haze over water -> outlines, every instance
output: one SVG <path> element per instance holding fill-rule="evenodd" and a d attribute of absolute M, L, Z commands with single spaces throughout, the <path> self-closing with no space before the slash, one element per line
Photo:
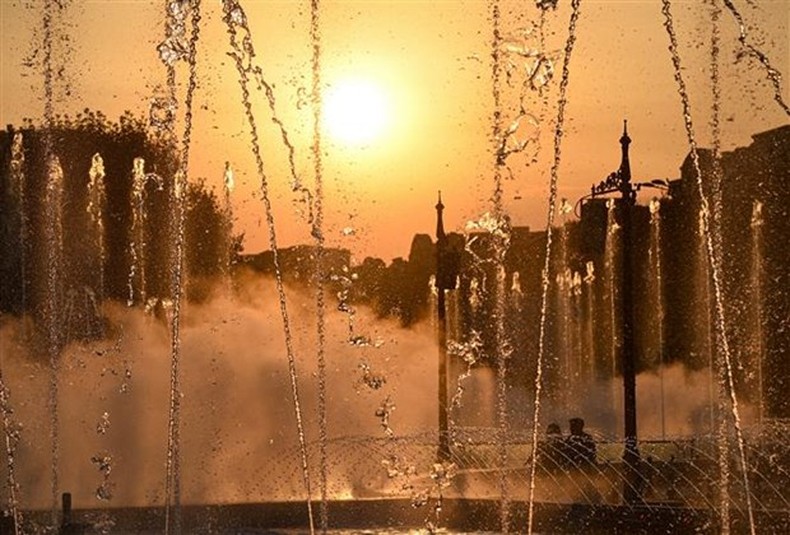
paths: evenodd
<path fill-rule="evenodd" d="M 163 505 L 165 533 L 182 531 L 182 504 L 292 501 L 306 508 L 310 532 L 328 527 L 327 499 L 403 498 L 431 531 L 442 524 L 444 498 L 488 498 L 489 513 L 506 533 L 513 518 L 533 532 L 533 502 L 632 508 L 632 492 L 654 504 L 696 506 L 728 530 L 731 517 L 754 531 L 760 521 L 779 528 L 790 505 L 782 487 L 782 427 L 763 425 L 763 410 L 775 422 L 785 411 L 782 308 L 787 302 L 776 238 L 784 229 L 772 171 L 785 161 L 771 153 L 787 136 L 788 4 L 779 1 L 714 11 L 688 3 L 652 2 L 510 2 L 297 4 L 226 0 L 220 6 L 174 0 L 163 5 L 138 3 L 2 2 L 2 138 L 9 147 L 2 192 L 3 277 L 20 283 L 3 287 L 1 398 L 6 443 L 8 511 L 49 507 L 55 525 L 60 490 L 73 490 L 77 505 Z M 745 146 L 709 174 L 741 172 L 734 158 L 770 154 L 743 179 L 773 187 L 766 199 L 695 195 L 712 165 L 693 148 L 714 143 L 716 151 Z M 574 203 L 607 175 L 610 193 L 625 192 L 632 180 L 660 188 L 663 201 L 642 207 L 644 238 L 634 240 L 615 203 L 590 202 L 587 224 L 574 225 Z M 125 109 L 149 122 L 167 142 L 133 144 L 138 155 L 111 144 L 129 133 L 127 120 L 113 133 L 41 127 L 71 124 L 57 116 L 91 113 L 114 121 Z M 644 461 L 629 458 L 629 378 L 637 385 Z M 450 386 L 453 400 L 452 452 L 435 448 L 437 418 Z M 571 425 L 553 456 L 544 427 L 549 420 Z M 77 154 L 100 139 L 107 161 Z M 574 440 L 591 441 L 592 458 L 580 459 Z M 731 223 L 747 206 L 752 224 Z M 406 256 L 388 265 L 365 256 Z M 573 416 L 588 418 L 587 435 Z M 103 512 L 93 525 L 116 520 Z"/>

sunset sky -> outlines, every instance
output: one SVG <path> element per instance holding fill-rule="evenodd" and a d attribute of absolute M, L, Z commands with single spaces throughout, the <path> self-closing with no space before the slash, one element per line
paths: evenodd
<path fill-rule="evenodd" d="M 490 3 L 481 1 L 366 1 L 321 2 L 322 77 L 325 101 L 324 158 L 326 233 L 329 245 L 351 248 L 358 261 L 370 254 L 388 259 L 406 255 L 414 233 L 433 233 L 436 191 L 442 189 L 447 229 L 458 230 L 491 208 L 494 161 L 491 128 L 493 113 L 491 47 L 493 36 Z M 634 179 L 674 178 L 688 149 L 659 0 L 582 0 L 568 87 L 568 103 L 559 176 L 560 195 L 574 202 L 618 165 L 622 120 L 628 118 Z M 155 51 L 164 34 L 164 1 L 74 1 L 64 10 L 65 21 L 55 27 L 57 65 L 62 65 L 64 77 L 56 85 L 55 113 L 75 113 L 87 107 L 101 111 L 114 120 L 125 108 L 146 115 L 151 98 L 165 87 L 165 70 Z M 266 225 L 236 73 L 227 52 L 228 41 L 219 1 L 203 2 L 190 179 L 205 178 L 208 184 L 220 189 L 226 160 L 233 165 L 237 187 L 233 194 L 237 232 L 245 232 L 248 253 L 267 248 Z M 312 188 L 311 136 L 310 2 L 244 1 L 259 64 L 275 90 L 277 109 L 296 148 L 296 170 L 306 186 Z M 554 61 L 555 76 L 542 94 L 534 90 L 523 91 L 524 104 L 540 121 L 541 143 L 508 161 L 513 177 L 505 182 L 505 204 L 514 224 L 545 228 L 549 174 L 559 81 L 570 12 L 570 0 L 559 0 L 559 9 L 545 13 L 546 52 Z M 0 0 L 0 124 L 20 124 L 23 117 L 41 118 L 44 110 L 40 61 L 41 3 Z M 738 26 L 727 11 L 721 13 L 721 53 L 723 148 L 748 145 L 751 134 L 786 124 L 789 118 L 773 99 L 773 91 L 761 66 L 747 57 L 736 62 Z M 672 2 L 698 142 L 710 144 L 710 10 L 706 1 Z M 253 92 L 257 121 L 262 130 L 262 150 L 272 192 L 280 246 L 309 241 L 309 228 L 290 189 L 287 153 L 273 124 L 262 92 Z M 790 70 L 790 3 L 784 0 L 735 1 L 746 21 L 749 41 L 759 46 L 785 78 Z M 533 1 L 501 2 L 501 29 L 507 42 L 537 49 L 539 12 Z M 503 53 L 502 108 L 505 127 L 516 117 L 524 68 L 534 60 Z M 349 101 L 365 112 L 350 132 L 337 129 Z M 178 70 L 183 91 L 187 72 L 183 65 Z M 790 100 L 787 79 L 783 80 L 783 99 Z M 512 79 L 503 75 L 512 63 Z"/>

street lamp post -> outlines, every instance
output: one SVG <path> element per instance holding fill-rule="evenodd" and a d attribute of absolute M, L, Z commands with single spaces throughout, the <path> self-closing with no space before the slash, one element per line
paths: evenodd
<path fill-rule="evenodd" d="M 445 290 L 455 288 L 455 275 L 452 262 L 448 262 L 448 258 L 451 253 L 448 246 L 448 239 L 444 230 L 442 214 L 444 207 L 441 198 L 441 192 L 439 192 L 436 208 L 437 213 L 436 246 L 436 270 L 435 285 L 438 293 L 437 304 L 437 342 L 439 347 L 438 364 L 438 439 L 437 462 L 443 462 L 450 459 L 448 398 L 448 362 Z"/>
<path fill-rule="evenodd" d="M 641 459 L 638 447 L 637 432 L 636 397 L 635 362 L 633 270 L 632 246 L 633 240 L 632 212 L 636 202 L 636 193 L 643 186 L 664 189 L 666 184 L 660 180 L 636 184 L 632 183 L 628 150 L 631 140 L 627 132 L 627 122 L 624 121 L 624 129 L 620 140 L 622 155 L 620 168 L 598 184 L 593 186 L 590 194 L 584 198 L 593 198 L 618 192 L 620 196 L 616 201 L 618 220 L 621 229 L 622 245 L 622 276 L 621 297 L 622 312 L 620 358 L 622 369 L 624 397 L 624 433 L 625 443 L 623 459 L 626 468 L 623 495 L 624 501 L 628 504 L 640 503 L 642 486 L 640 470 Z"/>

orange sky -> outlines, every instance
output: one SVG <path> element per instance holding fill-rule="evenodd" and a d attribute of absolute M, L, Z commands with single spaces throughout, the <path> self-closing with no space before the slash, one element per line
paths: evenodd
<path fill-rule="evenodd" d="M 491 59 L 491 16 L 487 1 L 322 1 L 323 82 L 329 86 L 348 76 L 369 77 L 391 96 L 393 124 L 373 145 L 363 149 L 347 147 L 326 137 L 324 163 L 326 234 L 330 244 L 350 248 L 360 260 L 370 254 L 388 259 L 406 254 L 413 233 L 433 231 L 436 190 L 443 190 L 447 228 L 457 230 L 489 209 L 493 187 Z M 559 178 L 560 194 L 574 201 L 618 165 L 622 118 L 629 118 L 633 170 L 636 180 L 675 176 L 688 149 L 659 0 L 583 0 L 570 72 L 567 114 Z M 166 73 L 155 52 L 163 33 L 163 1 L 74 1 L 57 33 L 68 36 L 68 44 L 57 43 L 66 76 L 56 87 L 56 112 L 68 114 L 89 106 L 115 118 L 126 108 L 143 114 L 157 87 L 163 87 Z M 228 43 L 218 1 L 205 2 L 198 61 L 200 80 L 195 106 L 192 178 L 205 177 L 209 185 L 221 186 L 225 160 L 236 170 L 236 229 L 246 233 L 248 252 L 266 248 L 265 221 L 235 71 L 226 54 Z M 311 110 L 299 103 L 302 91 L 310 86 L 309 2 L 244 1 L 260 65 L 275 88 L 278 110 L 296 146 L 297 171 L 308 187 L 313 180 L 310 156 Z M 544 116 L 536 164 L 521 156 L 508 161 L 514 178 L 505 182 L 505 205 L 515 224 L 544 228 L 554 118 L 570 0 L 559 0 L 560 8 L 545 18 L 546 47 L 555 61 L 556 77 L 543 98 L 535 91 L 524 94 L 527 109 Z M 788 117 L 773 100 L 773 92 L 762 70 L 747 58 L 736 63 L 737 28 L 731 15 L 722 13 L 722 113 L 724 148 L 748 144 L 750 134 L 788 123 Z M 25 7 L 26 2 L 0 1 L 1 54 L 0 124 L 19 123 L 23 117 L 41 117 L 43 110 L 41 68 L 23 65 L 41 36 L 39 7 Z M 698 140 L 703 145 L 710 143 L 709 12 L 704 1 L 674 1 L 673 6 Z M 271 186 L 280 245 L 309 241 L 308 227 L 290 193 L 285 150 L 270 120 L 262 93 L 254 93 L 256 114 L 263 133 L 263 153 Z M 784 75 L 790 71 L 790 4 L 785 0 L 766 0 L 756 7 L 736 1 L 748 22 L 748 32 Z M 510 37 L 539 20 L 533 1 L 501 2 L 503 36 Z M 520 89 L 503 85 L 503 111 L 506 125 L 514 116 Z M 345 226 L 357 230 L 353 237 L 341 234 Z M 537 48 L 536 35 L 524 41 Z M 790 100 L 785 82 L 783 99 Z M 514 56 L 514 68 L 524 68 Z"/>

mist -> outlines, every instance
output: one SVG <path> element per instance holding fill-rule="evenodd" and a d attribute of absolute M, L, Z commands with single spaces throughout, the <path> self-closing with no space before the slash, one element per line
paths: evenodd
<path fill-rule="evenodd" d="M 183 503 L 214 503 L 304 498 L 297 434 L 281 317 L 273 281 L 249 275 L 239 280 L 234 298 L 221 294 L 204 304 L 188 304 L 182 318 L 181 451 L 182 499 Z M 60 461 L 59 488 L 72 493 L 75 506 L 161 504 L 164 490 L 170 368 L 169 330 L 166 322 L 116 303 L 106 303 L 104 310 L 113 331 L 106 341 L 69 345 L 60 357 L 58 406 Z M 389 398 L 388 424 L 392 434 L 407 435 L 431 429 L 436 416 L 435 343 L 429 324 L 406 330 L 389 321 L 375 319 L 370 310 L 358 309 L 354 318 L 354 333 L 371 341 L 367 344 L 349 344 L 349 316 L 334 310 L 326 316 L 327 428 L 330 442 L 351 436 L 388 437 L 377 410 Z M 43 356 L 31 355 L 20 340 L 22 323 L 7 320 L 0 331 L 3 371 L 20 436 L 14 460 L 22 507 L 50 506 L 50 417 L 47 405 L 50 371 Z M 313 472 L 317 469 L 318 418 L 317 414 L 316 317 L 312 293 L 288 289 L 288 307 L 299 376 L 300 400 Z M 343 493 L 356 475 L 341 451 L 330 449 L 330 484 L 336 493 Z M 110 468 L 102 470 L 100 459 L 110 459 Z"/>
<path fill-rule="evenodd" d="M 204 304 L 188 304 L 182 317 L 180 474 L 182 503 L 226 503 L 306 499 L 279 304 L 272 280 L 246 273 L 236 280 L 233 295 L 219 290 Z M 70 344 L 59 360 L 59 490 L 72 492 L 75 507 L 163 504 L 170 379 L 170 342 L 167 321 L 109 301 L 103 311 L 112 326 L 105 341 Z M 331 307 L 326 317 L 326 358 L 328 495 L 335 498 L 395 494 L 411 489 L 414 478 L 428 480 L 435 452 L 437 346 L 430 320 L 406 329 L 360 306 L 352 317 Z M 7 319 L 0 330 L 3 377 L 9 388 L 14 421 L 21 433 L 14 460 L 21 507 L 44 508 L 51 505 L 50 416 L 47 404 L 50 375 L 45 356 L 31 354 L 22 340 L 22 321 Z M 637 376 L 639 439 L 675 438 L 709 433 L 711 378 L 707 370 L 689 371 L 679 364 Z M 313 498 L 318 497 L 318 372 L 314 296 L 309 290 L 289 288 L 286 293 L 297 363 L 301 410 L 306 432 Z M 586 392 L 570 393 L 574 403 L 562 405 L 545 400 L 541 406 L 541 430 L 550 422 L 558 422 L 567 434 L 567 418 L 581 416 L 596 439 L 618 441 L 622 436 L 622 382 L 618 378 L 586 386 Z M 478 366 L 465 381 L 459 407 L 450 412 L 454 425 L 496 428 L 496 371 Z M 532 427 L 533 388 L 514 386 L 508 389 L 509 423 L 514 436 L 526 436 Z M 461 368 L 456 365 L 450 379 L 450 393 L 454 393 Z"/>

